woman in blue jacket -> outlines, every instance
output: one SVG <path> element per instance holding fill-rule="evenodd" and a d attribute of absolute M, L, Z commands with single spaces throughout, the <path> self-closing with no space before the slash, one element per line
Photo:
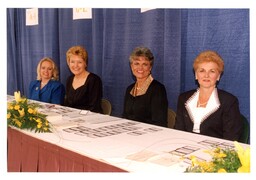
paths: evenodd
<path fill-rule="evenodd" d="M 29 90 L 29 99 L 45 102 L 49 103 L 58 104 L 62 105 L 64 102 L 65 92 L 65 88 L 63 84 L 58 81 L 59 76 L 58 75 L 58 69 L 56 65 L 52 59 L 48 57 L 44 57 L 46 58 L 41 59 L 37 67 L 37 80 L 35 80 L 30 83 Z"/>

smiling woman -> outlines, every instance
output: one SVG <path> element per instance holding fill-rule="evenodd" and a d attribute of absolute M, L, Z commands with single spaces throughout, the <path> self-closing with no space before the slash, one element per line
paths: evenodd
<path fill-rule="evenodd" d="M 103 92 L 102 87 L 102 82 L 99 76 L 91 72 L 87 71 L 88 59 L 88 54 L 85 48 L 81 46 L 72 46 L 66 53 L 67 63 L 70 70 L 73 74 L 69 76 L 66 82 L 66 96 L 64 105 L 67 106 L 79 109 L 89 110 L 95 112 L 102 113 L 101 101 Z"/>
<path fill-rule="evenodd" d="M 151 72 L 154 62 L 154 57 L 152 53 L 149 48 L 143 47 L 136 47 L 130 56 L 130 65 L 133 75 L 136 79 L 136 82 L 128 86 L 126 92 L 124 100 L 124 104 L 123 117 L 129 119 L 160 126 L 167 127 L 167 117 L 168 103 L 165 86 L 153 78 Z"/>
<path fill-rule="evenodd" d="M 39 61 L 37 68 L 37 80 L 35 80 L 30 83 L 29 90 L 29 99 L 56 104 L 60 104 L 62 105 L 64 103 L 65 89 L 64 85 L 58 81 L 59 76 L 58 71 L 58 69 L 56 65 L 52 59 L 48 57 L 45 57 Z"/>
<path fill-rule="evenodd" d="M 214 51 L 209 50 L 201 52 L 195 59 L 193 66 L 195 74 L 195 78 L 198 83 L 198 89 L 191 90 L 180 94 L 177 107 L 176 120 L 174 128 L 180 130 L 197 133 L 201 134 L 230 140 L 234 140 L 238 141 L 242 133 L 243 129 L 243 122 L 241 118 L 240 113 L 238 99 L 233 95 L 223 90 L 217 88 L 217 85 L 224 70 L 224 63 L 220 55 Z"/>

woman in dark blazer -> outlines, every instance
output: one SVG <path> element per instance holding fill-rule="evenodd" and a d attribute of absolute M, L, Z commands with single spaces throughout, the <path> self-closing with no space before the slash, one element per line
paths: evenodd
<path fill-rule="evenodd" d="M 195 60 L 193 66 L 195 74 L 195 78 L 199 85 L 198 89 L 188 91 L 181 94 L 178 99 L 177 111 L 176 116 L 176 120 L 174 128 L 176 129 L 200 134 L 229 140 L 234 140 L 238 141 L 242 133 L 243 129 L 243 123 L 239 109 L 239 103 L 237 98 L 233 95 L 223 90 L 218 89 L 216 85 L 220 79 L 222 73 L 224 69 L 224 63 L 222 59 L 216 52 L 212 51 L 204 51 L 199 54 Z"/>

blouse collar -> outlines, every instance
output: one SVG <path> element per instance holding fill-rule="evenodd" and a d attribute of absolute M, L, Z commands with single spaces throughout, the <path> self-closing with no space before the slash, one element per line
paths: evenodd
<path fill-rule="evenodd" d="M 201 112 L 204 113 L 202 120 L 201 118 L 201 123 L 205 120 L 220 107 L 220 102 L 218 96 L 217 88 L 215 88 L 212 93 L 205 108 L 204 107 L 204 111 Z M 194 108 L 197 108 L 197 104 L 199 96 L 199 87 L 196 92 L 186 101 L 185 106 L 187 110 L 192 121 L 195 122 L 195 115 L 196 109 Z"/>

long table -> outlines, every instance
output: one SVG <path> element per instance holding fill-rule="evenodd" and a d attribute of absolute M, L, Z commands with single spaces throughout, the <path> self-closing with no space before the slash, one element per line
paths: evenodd
<path fill-rule="evenodd" d="M 233 146 L 233 142 L 221 139 L 195 134 L 133 121 L 116 117 L 89 112 L 56 105 L 54 107 L 44 103 L 44 107 L 41 111 L 48 114 L 48 120 L 52 123 L 53 133 L 35 133 L 30 131 L 17 129 L 12 127 L 8 127 L 8 172 L 183 172 L 191 163 L 189 157 L 193 155 L 201 159 L 209 160 L 210 156 L 203 151 L 209 149 L 216 145 L 224 147 Z M 250 145 L 244 144 L 240 144 L 244 147 L 248 147 Z"/>

